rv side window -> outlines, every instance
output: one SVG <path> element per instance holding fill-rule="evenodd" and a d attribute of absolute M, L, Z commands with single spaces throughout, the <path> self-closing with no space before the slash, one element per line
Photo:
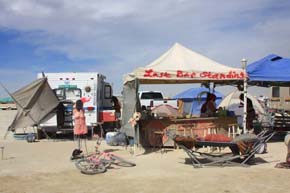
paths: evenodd
<path fill-rule="evenodd" d="M 272 87 L 272 97 L 280 97 L 280 87 Z"/>
<path fill-rule="evenodd" d="M 112 97 L 112 89 L 110 85 L 105 85 L 104 90 L 104 95 L 105 99 L 108 99 Z"/>

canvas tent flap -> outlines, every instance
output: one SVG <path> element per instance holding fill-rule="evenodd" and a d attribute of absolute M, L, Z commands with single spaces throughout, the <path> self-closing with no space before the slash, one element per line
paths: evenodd
<path fill-rule="evenodd" d="M 46 78 L 42 78 L 35 81 L 15 92 L 9 95 L 14 99 L 17 106 L 18 111 L 12 123 L 8 129 L 13 131 L 18 128 L 22 128 L 32 126 L 38 124 L 52 112 L 52 110 L 56 108 L 59 103 L 58 99 L 49 85 Z"/>
<path fill-rule="evenodd" d="M 127 135 L 131 137 L 135 137 L 136 134 L 133 127 L 132 129 L 132 125 L 129 123 L 130 117 L 131 119 L 135 111 L 136 112 L 140 112 L 141 110 L 141 106 L 138 97 L 138 91 L 139 85 L 137 80 L 133 80 L 133 81 L 128 82 L 124 85 L 123 86 L 123 100 L 122 109 L 123 107 L 122 116 L 122 131 L 124 131 Z"/>
<path fill-rule="evenodd" d="M 249 79 L 249 84 L 260 86 L 266 86 L 285 85 L 290 83 L 290 59 L 288 58 L 284 58 L 280 56 L 273 54 L 271 54 L 257 61 L 252 63 L 247 66 L 247 71 Z"/>
<path fill-rule="evenodd" d="M 144 67 L 140 67 L 136 69 L 131 73 L 126 76 L 124 82 L 132 80 L 136 78 L 140 80 L 140 84 L 163 84 L 186 83 L 193 83 L 210 81 L 213 82 L 222 82 L 232 80 L 242 80 L 246 75 L 242 69 L 229 67 L 218 63 L 187 48 L 177 43 L 174 46 L 157 59 L 150 64 Z"/>

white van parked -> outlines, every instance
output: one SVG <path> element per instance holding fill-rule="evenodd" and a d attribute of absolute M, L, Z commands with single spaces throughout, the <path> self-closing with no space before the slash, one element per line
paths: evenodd
<path fill-rule="evenodd" d="M 178 101 L 175 99 L 165 99 L 161 91 L 140 91 L 138 92 L 140 103 L 142 108 L 151 108 L 151 109 L 155 107 L 160 105 L 165 104 L 169 105 L 175 108 L 178 108 Z"/>

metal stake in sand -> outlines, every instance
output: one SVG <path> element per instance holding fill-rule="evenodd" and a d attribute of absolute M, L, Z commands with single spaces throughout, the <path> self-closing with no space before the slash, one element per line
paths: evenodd
<path fill-rule="evenodd" d="M 2 154 L 1 158 L 3 161 L 4 157 L 4 146 L 2 146 L 0 147 L 1 151 L 1 156 Z"/>

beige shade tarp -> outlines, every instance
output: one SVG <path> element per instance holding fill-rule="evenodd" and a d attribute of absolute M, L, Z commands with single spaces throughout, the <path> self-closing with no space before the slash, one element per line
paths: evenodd
<path fill-rule="evenodd" d="M 58 106 L 59 102 L 58 98 L 56 96 L 53 91 L 50 87 L 47 81 L 47 78 L 42 78 L 36 80 L 28 85 L 11 94 L 10 94 L 17 106 L 17 113 L 12 123 L 8 129 L 13 131 L 18 128 L 22 128 L 37 125 L 45 118 Z"/>
<path fill-rule="evenodd" d="M 124 83 L 125 83 L 134 79 L 139 79 L 140 84 L 165 84 L 184 83 L 188 83 L 215 82 L 227 82 L 231 80 L 243 80 L 246 75 L 243 69 L 238 68 L 234 68 L 227 66 L 221 64 L 208 58 L 193 51 L 177 43 L 161 56 L 157 59 L 148 65 L 144 67 L 140 67 L 136 68 L 133 72 L 129 74 L 124 77 Z"/>

